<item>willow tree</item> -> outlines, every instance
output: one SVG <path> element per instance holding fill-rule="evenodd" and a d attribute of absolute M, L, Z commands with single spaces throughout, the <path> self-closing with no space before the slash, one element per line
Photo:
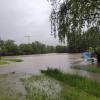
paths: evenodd
<path fill-rule="evenodd" d="M 69 43 L 75 39 L 77 39 L 77 35 L 82 34 L 87 30 L 91 28 L 91 27 L 95 27 L 99 28 L 100 31 L 100 0 L 64 0 L 63 1 L 63 3 L 61 3 L 59 2 L 63 0 L 61 0 L 48 0 L 51 1 L 52 6 L 51 21 L 51 30 L 53 31 L 51 31 L 54 35 L 54 36 L 58 35 L 58 36 L 61 41 L 65 41 L 67 38 L 67 42 Z M 76 38 L 72 36 L 75 36 L 75 33 L 76 35 L 77 33 Z M 73 40 L 70 39 L 73 37 Z"/>

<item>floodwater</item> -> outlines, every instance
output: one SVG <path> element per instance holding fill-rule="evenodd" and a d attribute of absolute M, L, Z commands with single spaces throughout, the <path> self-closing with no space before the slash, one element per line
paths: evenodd
<path fill-rule="evenodd" d="M 80 58 L 80 54 L 41 54 L 37 55 L 27 55 L 23 56 L 9 57 L 7 58 L 16 58 L 21 59 L 24 61 L 19 63 L 14 62 L 6 65 L 0 65 L 1 66 L 0 68 L 0 72 L 9 72 L 24 73 L 35 73 L 39 72 L 39 70 L 43 69 L 47 69 L 48 67 L 59 68 L 59 69 L 69 71 L 70 69 L 71 64 L 77 59 Z"/>
<path fill-rule="evenodd" d="M 14 63 L 16 62 L 14 62 L 6 65 L 0 65 L 0 73 L 5 73 L 14 72 L 20 74 L 40 74 L 40 70 L 46 70 L 48 67 L 53 68 L 57 68 L 65 72 L 70 73 L 76 73 L 80 75 L 89 77 L 90 78 L 100 80 L 100 74 L 95 74 L 90 72 L 79 70 L 77 70 L 71 69 L 72 64 L 77 61 L 77 60 L 81 58 L 81 54 L 66 54 L 68 53 L 59 54 L 53 53 L 55 54 L 46 54 L 30 55 L 20 56 L 8 57 L 11 58 L 16 58 L 21 59 L 24 61 L 19 63 L 19 62 Z"/>

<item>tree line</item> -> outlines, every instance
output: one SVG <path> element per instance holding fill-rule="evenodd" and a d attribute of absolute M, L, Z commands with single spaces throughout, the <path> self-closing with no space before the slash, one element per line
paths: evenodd
<path fill-rule="evenodd" d="M 24 55 L 35 54 L 39 54 L 54 53 L 67 53 L 68 52 L 67 47 L 68 46 L 63 46 L 57 45 L 59 46 L 54 46 L 46 45 L 37 41 L 33 42 L 29 44 L 21 44 L 19 45 L 14 42 L 16 41 L 10 40 L 5 40 L 7 41 L 1 40 L 0 41 L 0 55 L 5 56 L 20 55 Z"/>
<path fill-rule="evenodd" d="M 70 33 L 68 36 L 68 40 L 67 38 L 68 44 L 69 52 L 83 52 L 90 49 L 91 47 L 93 51 L 100 51 L 100 32 L 99 28 L 95 27 L 93 27 L 89 29 L 85 32 L 84 32 L 81 34 L 77 32 L 75 33 Z"/>

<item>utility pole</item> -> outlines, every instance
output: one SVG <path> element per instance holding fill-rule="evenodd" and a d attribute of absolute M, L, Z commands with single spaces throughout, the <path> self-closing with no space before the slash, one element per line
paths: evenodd
<path fill-rule="evenodd" d="M 30 42 L 30 38 L 33 36 L 28 35 L 24 36 L 27 38 L 28 42 L 29 45 Z"/>
<path fill-rule="evenodd" d="M 1 59 L 1 42 L 0 44 L 0 61 Z M 1 41 L 1 36 L 0 38 L 0 43 Z"/>

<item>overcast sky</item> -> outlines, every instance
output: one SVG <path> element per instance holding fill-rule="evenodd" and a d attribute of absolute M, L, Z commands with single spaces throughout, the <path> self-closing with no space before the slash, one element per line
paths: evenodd
<path fill-rule="evenodd" d="M 54 45 L 58 44 L 58 40 L 56 39 L 54 39 L 54 37 L 50 35 L 50 24 L 49 19 L 51 8 L 50 4 L 46 1 L 48 0 L 0 0 L 0 34 L 1 38 L 6 40 L 9 39 L 15 40 L 18 43 L 27 43 L 27 38 L 24 37 L 28 34 L 32 36 L 31 38 L 31 42 L 36 40 L 47 44 Z"/>

